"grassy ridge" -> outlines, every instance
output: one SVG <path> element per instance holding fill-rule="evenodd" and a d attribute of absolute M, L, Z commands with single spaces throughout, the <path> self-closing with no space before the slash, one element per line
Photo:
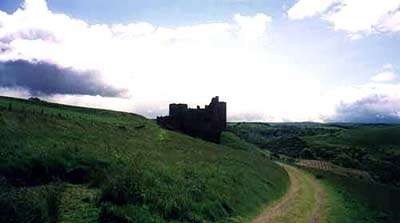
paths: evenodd
<path fill-rule="evenodd" d="M 159 128 L 154 122 L 137 115 L 125 113 L 68 106 L 0 97 L 0 222 L 10 221 L 17 222 L 38 222 L 30 219 L 43 219 L 39 222 L 57 222 L 60 218 L 59 213 L 67 207 L 75 206 L 69 202 L 77 202 L 77 207 L 89 207 L 95 221 L 108 222 L 224 222 L 242 221 L 253 214 L 259 207 L 280 197 L 288 188 L 288 176 L 284 170 L 264 157 L 257 150 L 236 148 L 210 143 Z M 66 200 L 63 194 L 67 194 L 70 183 L 76 185 L 72 191 L 98 191 L 96 198 L 82 201 L 78 199 Z M 14 203 L 15 199 L 25 199 L 27 204 Z M 80 216 L 69 216 L 61 219 L 76 219 Z M 228 145 L 231 138 L 227 137 L 225 141 Z M 68 202 L 67 206 L 60 202 Z M 81 213 L 78 209 L 73 213 Z M 37 197 L 35 193 L 43 194 Z M 89 202 L 90 206 L 82 203 Z"/>
<path fill-rule="evenodd" d="M 319 138 L 325 142 L 323 143 L 328 143 L 336 145 L 339 144 L 339 145 L 359 147 L 374 148 L 381 148 L 388 149 L 392 148 L 395 149 L 400 150 L 400 129 L 398 125 L 361 125 L 351 128 L 346 131 L 341 131 L 328 137 L 322 138 L 322 136 L 315 136 L 312 138 L 316 142 Z"/>

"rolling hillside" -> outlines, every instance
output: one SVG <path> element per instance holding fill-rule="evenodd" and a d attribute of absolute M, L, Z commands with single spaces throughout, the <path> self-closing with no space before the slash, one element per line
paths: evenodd
<path fill-rule="evenodd" d="M 261 207 L 281 197 L 288 189 L 288 175 L 283 169 L 269 160 L 255 149 L 245 149 L 246 143 L 235 148 L 211 143 L 159 128 L 153 121 L 134 114 L 61 105 L 35 100 L 25 100 L 0 97 L 0 222 L 162 222 L 243 222 L 255 215 Z M 224 141 L 228 144 L 231 139 L 227 137 Z"/>
<path fill-rule="evenodd" d="M 326 217 L 326 222 L 334 222 L 395 223 L 400 221 L 399 209 L 400 205 L 399 171 L 400 165 L 400 125 L 364 124 L 330 124 L 308 123 L 230 123 L 229 130 L 232 134 L 236 134 L 240 138 L 271 152 L 271 156 L 276 158 L 283 157 L 287 161 L 314 175 L 325 191 Z"/>
<path fill-rule="evenodd" d="M 340 166 L 358 169 L 368 171 L 374 179 L 376 181 L 400 186 L 400 144 L 400 125 L 368 124 L 330 124 L 308 123 L 277 123 L 273 124 L 265 123 L 233 123 L 229 125 L 229 130 L 248 142 L 275 153 L 283 154 L 293 158 L 316 159 L 330 161 Z"/>

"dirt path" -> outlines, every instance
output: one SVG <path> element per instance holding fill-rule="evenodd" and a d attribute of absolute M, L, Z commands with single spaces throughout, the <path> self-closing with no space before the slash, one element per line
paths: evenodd
<path fill-rule="evenodd" d="M 288 192 L 279 200 L 273 204 L 268 206 L 265 211 L 264 211 L 251 222 L 253 223 L 321 223 L 325 222 L 324 216 L 324 202 L 326 195 L 323 189 L 315 179 L 298 168 L 283 164 L 281 165 L 285 168 L 289 175 L 291 184 Z"/>

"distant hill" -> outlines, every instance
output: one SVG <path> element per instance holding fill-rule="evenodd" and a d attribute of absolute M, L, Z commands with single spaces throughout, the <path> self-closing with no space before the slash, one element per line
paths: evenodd
<path fill-rule="evenodd" d="M 0 97 L 0 222 L 187 222 L 242 222 L 247 218 L 253 216 L 260 208 L 284 194 L 288 186 L 288 175 L 283 169 L 269 160 L 256 149 L 244 142 L 238 143 L 240 139 L 228 135 L 222 142 L 236 146 L 235 148 L 207 142 L 178 133 L 162 129 L 153 121 L 134 114 L 78 107 L 49 103 L 39 100 L 28 100 Z"/>
<path fill-rule="evenodd" d="M 342 166 L 369 171 L 374 177 L 376 181 L 392 184 L 400 186 L 400 125 L 380 124 L 331 123 L 324 124 L 318 123 L 229 123 L 229 130 L 241 138 L 260 147 L 268 150 L 274 153 L 284 154 L 293 158 L 316 159 L 326 160 Z"/>

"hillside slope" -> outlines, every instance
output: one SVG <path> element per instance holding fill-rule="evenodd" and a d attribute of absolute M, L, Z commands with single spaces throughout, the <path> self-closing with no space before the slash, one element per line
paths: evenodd
<path fill-rule="evenodd" d="M 268 160 L 257 151 L 237 149 L 211 143 L 159 128 L 153 121 L 133 114 L 60 105 L 37 101 L 31 101 L 0 97 L 0 222 L 183 222 L 224 222 L 243 221 L 255 214 L 260 207 L 277 199 L 284 194 L 288 186 L 288 175 L 282 168 Z"/>

